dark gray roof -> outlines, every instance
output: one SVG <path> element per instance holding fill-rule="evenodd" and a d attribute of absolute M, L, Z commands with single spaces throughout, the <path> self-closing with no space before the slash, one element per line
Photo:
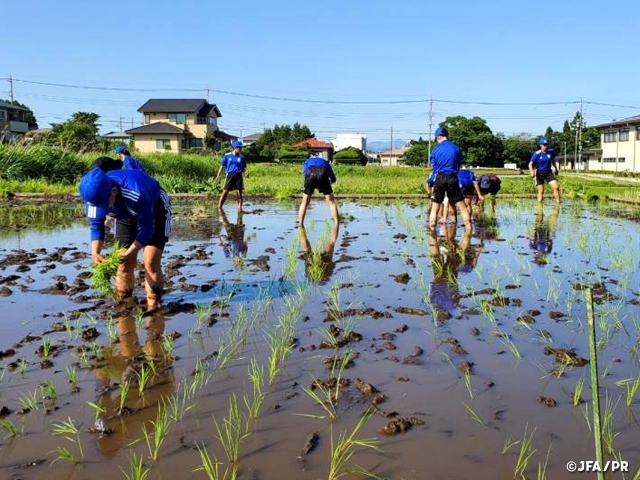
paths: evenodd
<path fill-rule="evenodd" d="M 0 108 L 13 109 L 15 110 L 28 111 L 28 109 L 23 107 L 12 104 L 7 102 L 1 101 L 0 102 Z"/>
<path fill-rule="evenodd" d="M 158 122 L 131 129 L 125 131 L 125 133 L 130 135 L 141 134 L 182 134 L 186 133 L 184 130 L 170 124 L 161 122 Z"/>
<path fill-rule="evenodd" d="M 254 134 L 248 135 L 243 137 L 243 141 L 255 141 L 259 140 L 262 136 L 264 134 L 260 133 L 256 133 Z"/>
<path fill-rule="evenodd" d="M 216 138 L 219 138 L 233 141 L 238 139 L 238 137 L 228 133 L 221 130 L 217 130 L 213 133 Z"/>
<path fill-rule="evenodd" d="M 145 113 L 200 113 L 204 116 L 208 115 L 213 110 L 216 114 L 216 116 L 221 117 L 221 113 L 215 104 L 210 104 L 204 99 L 150 99 L 138 109 L 138 112 Z"/>
<path fill-rule="evenodd" d="M 113 131 L 107 133 L 103 135 L 103 138 L 127 138 L 131 136 L 125 132 L 121 131 Z"/>
<path fill-rule="evenodd" d="M 636 125 L 640 124 L 640 115 L 634 116 L 619 120 L 615 120 L 611 122 L 601 124 L 594 127 L 600 129 L 605 129 L 605 128 L 621 126 Z"/>

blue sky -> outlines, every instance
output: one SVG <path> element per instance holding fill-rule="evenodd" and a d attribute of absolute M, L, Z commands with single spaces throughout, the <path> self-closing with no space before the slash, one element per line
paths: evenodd
<path fill-rule="evenodd" d="M 14 82 L 15 98 L 33 108 L 42 125 L 63 120 L 76 110 L 95 111 L 103 117 L 103 131 L 117 130 L 121 114 L 126 128 L 142 120 L 136 109 L 150 97 L 204 98 L 206 88 L 249 94 L 329 101 L 381 101 L 429 99 L 480 102 L 572 102 L 580 100 L 631 106 L 635 109 L 585 104 L 585 118 L 589 125 L 639 114 L 640 44 L 636 36 L 640 18 L 640 3 L 634 0 L 600 3 L 569 0 L 522 2 L 512 0 L 439 2 L 415 1 L 378 2 L 354 0 L 311 2 L 237 0 L 233 2 L 190 0 L 184 2 L 140 0 L 100 2 L 22 0 L 2 4 L 4 46 L 0 58 L 0 77 L 12 76 L 21 80 L 106 87 L 159 89 L 153 92 L 125 92 L 78 89 Z M 387 140 L 392 126 L 396 138 L 415 138 L 429 131 L 429 103 L 374 105 L 317 104 L 261 99 L 210 92 L 210 99 L 222 109 L 221 129 L 244 136 L 278 123 L 304 122 L 323 139 L 340 132 L 363 132 L 372 140 Z M 483 116 L 494 132 L 539 134 L 549 125 L 560 128 L 564 120 L 571 118 L 579 106 L 572 104 L 540 106 L 494 106 L 436 102 L 433 107 L 435 124 L 449 115 Z M 8 97 L 8 82 L 1 81 L 0 97 Z"/>

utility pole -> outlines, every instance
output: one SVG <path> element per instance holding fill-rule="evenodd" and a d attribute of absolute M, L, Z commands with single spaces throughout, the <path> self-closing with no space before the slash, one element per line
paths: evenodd
<path fill-rule="evenodd" d="M 207 103 L 209 103 L 210 95 L 210 90 L 208 87 L 206 90 L 206 97 Z"/>
<path fill-rule="evenodd" d="M 428 147 L 428 154 L 427 165 L 430 166 L 431 143 L 432 139 L 433 114 L 433 100 L 431 95 L 429 103 L 429 126 Z"/>
<path fill-rule="evenodd" d="M 13 104 L 14 99 L 13 82 L 12 75 L 10 74 L 8 81 L 10 85 L 10 100 Z"/>
<path fill-rule="evenodd" d="M 579 119 L 578 130 L 576 133 L 575 143 L 574 160 L 574 164 L 577 171 L 579 165 L 578 160 L 579 148 L 581 151 L 581 140 L 582 126 L 583 104 L 583 100 L 581 97 L 580 102 L 580 106 Z"/>
<path fill-rule="evenodd" d="M 134 120 L 132 116 L 131 121 L 131 126 L 133 130 L 134 127 Z"/>
<path fill-rule="evenodd" d="M 583 118 L 583 100 L 581 97 L 580 102 L 580 120 L 578 132 L 578 156 L 579 162 L 582 162 L 582 130 L 584 121 Z"/>
<path fill-rule="evenodd" d="M 389 163 L 390 167 L 392 165 L 393 149 L 393 127 L 391 127 L 390 134 L 390 148 Z"/>
<path fill-rule="evenodd" d="M 122 115 L 119 115 L 119 132 L 122 132 L 123 130 L 123 119 Z"/>

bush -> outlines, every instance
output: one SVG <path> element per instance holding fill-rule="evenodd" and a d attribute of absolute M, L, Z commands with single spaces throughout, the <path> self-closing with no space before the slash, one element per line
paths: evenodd
<path fill-rule="evenodd" d="M 285 162 L 304 162 L 309 156 L 309 151 L 305 149 L 300 149 L 294 150 L 288 149 L 291 147 L 282 146 L 279 151 L 277 157 L 280 161 Z"/>
<path fill-rule="evenodd" d="M 368 160 L 367 156 L 359 149 L 354 147 L 346 147 L 348 148 L 339 151 L 334 155 L 333 159 L 336 164 L 355 165 L 366 165 Z"/>
<path fill-rule="evenodd" d="M 51 182 L 68 183 L 73 183 L 87 171 L 90 163 L 87 157 L 72 153 L 62 149 L 38 145 L 27 148 L 16 146 L 0 146 L 0 178 L 11 180 L 45 179 Z"/>

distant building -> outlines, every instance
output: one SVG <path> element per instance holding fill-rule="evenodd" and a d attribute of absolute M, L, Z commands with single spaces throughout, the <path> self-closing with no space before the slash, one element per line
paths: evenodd
<path fill-rule="evenodd" d="M 311 154 L 316 155 L 328 161 L 331 161 L 333 154 L 334 148 L 332 143 L 322 141 L 315 138 L 309 138 L 291 146 L 295 149 L 300 148 L 308 148 Z"/>
<path fill-rule="evenodd" d="M 620 120 L 602 124 L 596 126 L 601 135 L 601 156 L 596 155 L 590 156 L 587 161 L 589 170 L 599 170 L 622 171 L 640 172 L 640 115 L 638 115 Z"/>
<path fill-rule="evenodd" d="M 5 143 L 14 143 L 31 129 L 36 129 L 35 125 L 31 128 L 27 119 L 28 109 L 11 103 L 0 101 L 0 144 Z"/>
<path fill-rule="evenodd" d="M 344 149 L 350 147 L 354 147 L 364 152 L 367 146 L 366 143 L 367 138 L 366 135 L 358 134 L 337 134 L 336 138 L 332 139 L 331 142 L 336 152 Z"/>
<path fill-rule="evenodd" d="M 112 131 L 114 132 L 109 132 L 104 135 L 102 135 L 101 139 L 108 140 L 121 143 L 122 144 L 129 145 L 132 139 L 131 135 L 125 132 L 119 131 Z"/>
<path fill-rule="evenodd" d="M 137 151 L 146 152 L 170 151 L 176 153 L 189 148 L 204 148 L 204 139 L 208 136 L 215 137 L 218 130 L 217 121 L 222 115 L 217 106 L 202 99 L 150 99 L 137 110 L 143 114 L 143 125 L 126 131 L 127 134 L 132 135 Z"/>
<path fill-rule="evenodd" d="M 257 142 L 262 136 L 262 133 L 257 133 L 249 135 L 248 135 L 242 138 L 241 140 L 244 146 L 248 146 L 253 144 Z"/>
<path fill-rule="evenodd" d="M 381 166 L 397 166 L 400 158 L 410 147 L 400 147 L 397 148 L 385 150 L 379 153 L 380 161 Z"/>

